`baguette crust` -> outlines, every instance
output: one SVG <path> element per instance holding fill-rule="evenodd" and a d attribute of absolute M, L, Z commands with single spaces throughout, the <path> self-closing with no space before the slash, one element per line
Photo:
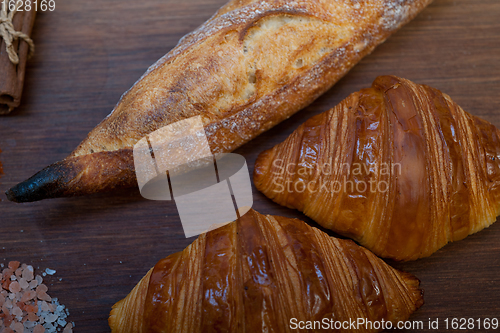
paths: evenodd
<path fill-rule="evenodd" d="M 392 33 L 419 13 L 432 0 L 339 0 L 317 1 L 231 1 L 200 28 L 184 37 L 176 47 L 153 65 L 121 99 L 110 115 L 100 123 L 68 158 L 66 174 L 74 178 L 83 174 L 109 174 L 106 179 L 99 177 L 105 184 L 90 182 L 75 192 L 68 183 L 61 191 L 65 196 L 97 192 L 114 188 L 113 179 L 115 172 L 104 168 L 98 163 L 86 164 L 82 156 L 99 153 L 132 150 L 135 143 L 147 134 L 174 122 L 195 116 L 201 115 L 213 154 L 230 152 L 302 109 L 327 90 L 361 59 L 381 43 Z M 16 201 L 32 201 L 51 196 L 33 186 L 24 185 L 7 192 L 9 199 Z M 36 175 L 26 182 L 34 184 L 46 182 Z M 134 175 L 122 184 L 135 185 Z M 133 169 L 133 160 L 128 160 L 129 168 Z M 114 155 L 99 155 L 109 159 Z M 21 189 L 30 188 L 28 192 Z"/>

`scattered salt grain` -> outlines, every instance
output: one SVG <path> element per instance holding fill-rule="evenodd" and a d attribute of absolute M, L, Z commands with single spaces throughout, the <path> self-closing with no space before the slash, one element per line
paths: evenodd
<path fill-rule="evenodd" d="M 47 293 L 48 289 L 47 285 L 43 284 L 43 278 L 39 275 L 34 276 L 34 270 L 32 266 L 20 263 L 12 260 L 4 270 L 0 274 L 0 332 L 5 333 L 55 333 L 59 332 L 68 333 L 72 333 L 73 329 L 74 323 L 67 323 L 67 319 L 69 312 L 67 308 L 59 303 L 57 298 L 51 298 Z M 53 275 L 57 271 L 47 268 L 41 275 Z M 1 269 L 5 267 L 5 264 L 0 264 Z"/>
<path fill-rule="evenodd" d="M 36 297 L 36 292 L 32 290 L 29 290 L 24 293 L 21 299 L 21 302 L 26 302 L 32 300 Z"/>
<path fill-rule="evenodd" d="M 33 267 L 29 265 L 29 266 L 26 267 L 23 272 L 22 277 L 23 278 L 27 281 L 29 282 L 29 281 L 33 280 L 33 275 L 34 271 Z"/>
<path fill-rule="evenodd" d="M 13 261 L 9 262 L 8 266 L 11 271 L 16 271 L 17 267 L 18 269 L 20 265 L 20 262 L 18 261 Z"/>
<path fill-rule="evenodd" d="M 40 284 L 36 289 L 36 291 L 37 293 L 42 292 L 46 292 L 48 291 L 48 287 L 46 285 L 42 284 Z"/>
<path fill-rule="evenodd" d="M 48 317 L 45 317 L 45 321 L 48 323 L 52 323 L 58 319 L 58 316 L 55 314 L 51 313 L 46 316 Z"/>
<path fill-rule="evenodd" d="M 27 317 L 28 319 L 28 321 L 35 322 L 39 320 L 38 316 L 33 312 L 29 312 Z"/>
<path fill-rule="evenodd" d="M 24 322 L 24 327 L 28 330 L 35 327 L 36 323 L 34 322 L 39 319 L 35 316 L 37 318 L 34 320 L 29 320 L 28 318 L 28 320 Z"/>
<path fill-rule="evenodd" d="M 15 322 L 13 325 L 13 330 L 17 333 L 23 333 L 24 331 L 24 325 L 20 322 Z"/>
<path fill-rule="evenodd" d="M 43 312 L 49 312 L 50 310 L 47 302 L 43 301 L 44 302 L 41 302 L 40 310 Z"/>
<path fill-rule="evenodd" d="M 21 278 L 19 281 L 19 286 L 20 284 L 21 289 L 25 290 L 26 289 L 30 286 L 29 285 L 26 279 L 25 278 Z"/>
<path fill-rule="evenodd" d="M 32 289 L 36 288 L 37 285 L 38 287 L 38 281 L 34 280 L 33 280 L 29 282 L 29 288 Z"/>
<path fill-rule="evenodd" d="M 23 315 L 23 311 L 18 307 L 17 306 L 12 309 L 11 314 L 17 317 L 17 316 L 21 316 Z"/>
<path fill-rule="evenodd" d="M 14 282 L 10 283 L 9 288 L 10 292 L 15 294 L 20 292 L 21 290 L 20 284 L 16 281 L 12 281 Z"/>
<path fill-rule="evenodd" d="M 43 333 L 45 332 L 45 328 L 43 326 L 39 325 L 38 325 L 34 328 L 33 333 Z"/>
<path fill-rule="evenodd" d="M 72 330 L 73 326 L 72 323 L 68 323 L 65 328 L 64 327 L 63 333 L 71 333 L 74 331 Z"/>

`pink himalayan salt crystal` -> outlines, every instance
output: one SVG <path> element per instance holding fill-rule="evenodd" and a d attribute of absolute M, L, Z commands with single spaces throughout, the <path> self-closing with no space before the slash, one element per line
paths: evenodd
<path fill-rule="evenodd" d="M 29 282 L 29 288 L 32 289 L 36 288 L 38 285 L 38 281 L 34 280 L 33 280 Z"/>
<path fill-rule="evenodd" d="M 15 303 L 19 300 L 17 298 L 19 295 L 19 299 L 21 294 L 22 293 L 10 293 L 8 297 L 11 301 L 11 302 Z"/>
<path fill-rule="evenodd" d="M 41 293 L 37 293 L 38 300 L 39 299 L 45 301 L 49 301 L 49 302 L 53 299 L 45 292 L 39 292 Z"/>
<path fill-rule="evenodd" d="M 3 289 L 8 290 L 10 284 L 10 280 L 5 280 L 2 284 L 2 288 L 5 288 Z"/>
<path fill-rule="evenodd" d="M 35 298 L 36 296 L 36 292 L 33 290 L 29 290 L 24 293 L 20 301 L 22 302 L 26 302 Z"/>
<path fill-rule="evenodd" d="M 48 289 L 48 288 L 46 285 L 42 284 L 36 288 L 36 292 L 38 299 L 45 301 L 51 301 L 51 297 L 46 293 Z"/>
<path fill-rule="evenodd" d="M 19 282 L 15 281 L 14 281 L 10 283 L 9 288 L 10 291 L 15 294 L 20 292 L 21 290 L 21 286 L 20 288 Z"/>
<path fill-rule="evenodd" d="M 6 299 L 5 303 L 3 304 L 5 305 L 7 309 L 12 309 L 13 305 L 11 299 Z"/>
<path fill-rule="evenodd" d="M 22 278 L 20 280 L 19 278 L 19 283 L 22 290 L 24 290 L 28 289 L 29 285 L 26 279 Z"/>
<path fill-rule="evenodd" d="M 18 261 L 10 261 L 8 265 L 9 269 L 13 271 L 17 270 L 19 268 L 20 264 L 20 262 Z"/>
<path fill-rule="evenodd" d="M 33 267 L 29 265 L 28 267 L 27 265 L 23 272 L 22 277 L 23 278 L 27 281 L 29 282 L 29 281 L 33 280 L 34 276 L 34 272 Z"/>
<path fill-rule="evenodd" d="M 33 333 L 43 333 L 45 332 L 45 328 L 41 325 L 37 325 L 37 327 L 36 325 L 33 331 Z"/>
<path fill-rule="evenodd" d="M 52 299 L 47 293 L 48 287 L 42 283 L 43 281 L 42 277 L 38 275 L 33 279 L 34 271 L 33 267 L 23 264 L 19 268 L 19 262 L 10 262 L 8 268 L 4 269 L 0 277 L 0 326 L 4 329 L 0 329 L 0 333 L 24 333 L 25 329 L 24 324 L 30 332 L 42 333 L 47 330 L 42 326 L 44 322 L 59 326 L 56 322 L 59 314 L 55 314 L 56 304 L 49 303 Z M 36 314 L 38 310 L 37 298 L 42 301 L 41 306 L 47 315 L 40 319 Z M 64 333 L 72 333 L 73 324 L 67 324 L 64 328 Z M 33 326 L 35 323 L 39 323 L 35 329 Z M 32 331 L 29 327 L 33 327 L 34 331 Z M 62 323 L 67 322 L 63 319 Z"/>
<path fill-rule="evenodd" d="M 55 312 L 56 308 L 57 307 L 53 304 L 52 303 L 48 303 L 49 311 L 51 312 Z"/>
<path fill-rule="evenodd" d="M 7 328 L 8 327 L 11 325 L 13 319 L 11 315 L 10 316 L 9 312 L 6 312 L 5 315 L 4 320 L 4 324 Z"/>
<path fill-rule="evenodd" d="M 40 285 L 36 288 L 36 291 L 37 293 L 42 292 L 46 292 L 48 291 L 48 287 L 46 285 L 42 284 Z"/>
<path fill-rule="evenodd" d="M 16 317 L 21 316 L 23 315 L 23 311 L 18 307 L 17 306 L 12 309 L 11 314 Z"/>
<path fill-rule="evenodd" d="M 65 327 L 62 333 L 73 333 L 72 327 L 73 329 L 73 327 L 71 323 L 68 323 Z"/>
<path fill-rule="evenodd" d="M 25 305 L 25 311 L 27 311 L 29 313 L 37 313 L 38 309 L 37 301 L 35 299 L 35 303 L 29 305 Z"/>
<path fill-rule="evenodd" d="M 41 310 L 45 312 L 51 311 L 50 310 L 50 308 L 48 303 L 44 301 L 41 304 Z"/>
<path fill-rule="evenodd" d="M 39 317 L 33 312 L 28 312 L 27 320 L 28 319 L 30 321 L 34 322 L 39 320 Z"/>
<path fill-rule="evenodd" d="M 17 333 L 24 333 L 24 326 L 23 324 L 19 322 L 15 322 L 13 326 L 14 331 Z"/>

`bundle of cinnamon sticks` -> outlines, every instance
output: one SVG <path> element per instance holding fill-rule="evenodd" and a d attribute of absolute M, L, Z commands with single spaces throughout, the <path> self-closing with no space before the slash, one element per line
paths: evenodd
<path fill-rule="evenodd" d="M 27 58 L 28 60 L 30 48 L 27 42 L 20 38 L 13 41 L 14 50 L 19 58 L 18 64 L 15 64 L 9 57 L 6 47 L 6 40 L 0 36 L 0 115 L 9 113 L 15 108 L 19 106 L 23 89 Z M 6 14 L 9 10 L 6 5 L 7 1 L 0 3 L 0 11 L 4 11 L 0 17 L 0 29 L 2 35 L 7 33 L 7 25 L 11 23 L 15 31 L 19 31 L 30 36 L 35 19 L 36 11 L 33 6 L 31 11 L 16 11 L 11 21 L 5 18 Z"/>

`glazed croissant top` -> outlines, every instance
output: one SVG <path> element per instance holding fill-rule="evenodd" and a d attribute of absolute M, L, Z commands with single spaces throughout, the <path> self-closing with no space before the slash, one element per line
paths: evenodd
<path fill-rule="evenodd" d="M 113 110 L 66 159 L 51 165 L 7 192 L 9 200 L 24 202 L 56 197 L 88 194 L 136 184 L 133 159 L 133 146 L 147 134 L 177 121 L 196 116 L 202 116 L 212 152 L 221 153 L 232 151 L 304 107 L 328 89 L 362 58 L 401 26 L 417 15 L 432 0 L 373 0 L 357 1 L 345 0 L 309 1 L 289 0 L 233 0 L 219 10 L 217 14 L 195 31 L 183 38 L 175 48 L 154 64 L 122 98 Z"/>
<path fill-rule="evenodd" d="M 375 321 L 390 321 L 394 323 L 408 319 L 411 313 L 423 304 L 422 293 L 418 288 L 419 281 L 409 274 L 395 270 L 367 250 L 350 241 L 333 238 L 301 221 L 277 216 L 264 216 L 252 210 L 235 222 L 202 235 L 183 251 L 169 256 L 156 264 L 126 298 L 114 305 L 108 320 L 113 333 L 172 332 L 180 333 L 213 332 L 269 332 L 328 332 L 339 331 L 333 329 L 295 330 L 293 318 L 299 321 L 320 321 L 326 318 L 341 322 L 360 319 Z M 380 331 L 359 326 L 359 330 L 341 330 L 345 332 L 373 332 Z"/>
<path fill-rule="evenodd" d="M 309 119 L 282 143 L 261 154 L 256 163 L 254 176 L 255 186 L 267 196 L 280 204 L 302 211 L 323 226 L 354 239 L 378 255 L 399 260 L 410 260 L 428 256 L 449 242 L 459 240 L 492 224 L 500 211 L 500 131 L 491 124 L 466 112 L 446 95 L 435 89 L 392 76 L 383 76 L 376 79 L 371 87 L 352 94 L 333 109 Z"/>

